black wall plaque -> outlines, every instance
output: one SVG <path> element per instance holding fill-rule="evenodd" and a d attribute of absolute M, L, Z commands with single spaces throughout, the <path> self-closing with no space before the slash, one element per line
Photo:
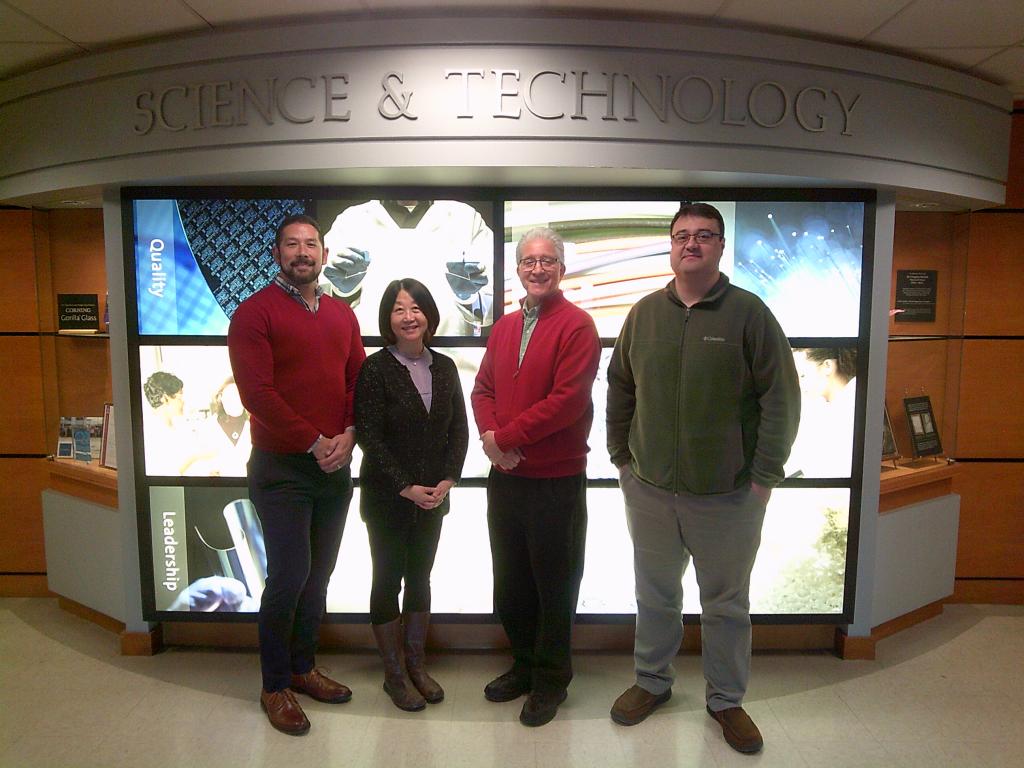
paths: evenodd
<path fill-rule="evenodd" d="M 934 322 L 936 318 L 937 284 L 937 270 L 897 270 L 895 307 L 898 311 L 895 316 L 895 322 Z"/>

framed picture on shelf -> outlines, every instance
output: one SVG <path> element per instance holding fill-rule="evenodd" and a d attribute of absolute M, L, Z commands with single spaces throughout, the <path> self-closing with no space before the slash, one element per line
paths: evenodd
<path fill-rule="evenodd" d="M 112 469 L 117 469 L 115 435 L 114 407 L 112 403 L 105 403 L 104 410 L 99 462 L 100 466 Z"/>
<path fill-rule="evenodd" d="M 923 395 L 903 399 L 908 421 L 913 451 L 915 458 L 939 455 L 942 451 L 941 441 L 937 429 L 929 396 Z"/>
<path fill-rule="evenodd" d="M 888 413 L 887 406 L 883 406 L 883 422 L 882 445 L 882 460 L 894 460 L 900 457 L 899 451 L 896 443 L 890 417 Z"/>

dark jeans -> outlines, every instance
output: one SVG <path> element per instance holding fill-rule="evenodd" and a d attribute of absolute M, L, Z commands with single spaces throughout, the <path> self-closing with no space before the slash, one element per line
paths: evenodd
<path fill-rule="evenodd" d="M 505 474 L 492 469 L 488 479 L 488 523 L 493 565 L 495 608 L 509 638 L 516 672 L 530 679 L 533 691 L 563 691 L 572 679 L 571 652 L 571 634 L 583 571 L 587 520 L 585 474 L 556 478 L 526 478 Z"/>
<path fill-rule="evenodd" d="M 275 454 L 254 448 L 248 464 L 249 493 L 262 526 L 267 559 L 268 573 L 259 613 L 259 642 L 264 691 L 273 692 L 288 688 L 292 674 L 304 674 L 314 668 L 319 626 L 326 607 L 327 586 L 336 563 L 352 492 L 351 474 L 347 468 L 331 474 L 324 473 L 310 454 Z"/>
<path fill-rule="evenodd" d="M 372 624 L 385 624 L 400 616 L 398 597 L 404 578 L 403 612 L 429 612 L 431 599 L 430 586 L 430 574 L 434 563 L 444 516 L 423 509 L 416 513 L 416 519 L 405 526 L 389 527 L 383 519 L 375 517 L 366 521 L 373 567 L 373 576 L 370 601 L 370 619 Z"/>

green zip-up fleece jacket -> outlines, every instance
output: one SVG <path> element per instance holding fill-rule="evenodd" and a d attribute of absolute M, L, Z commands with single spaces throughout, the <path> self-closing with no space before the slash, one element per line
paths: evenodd
<path fill-rule="evenodd" d="M 671 281 L 666 288 L 643 298 L 631 309 L 615 345 L 608 373 L 607 436 L 611 462 L 620 467 L 629 462 L 638 479 L 671 492 L 713 494 L 734 491 L 752 482 L 774 488 L 784 477 L 783 467 L 797 432 L 800 410 L 800 391 L 791 348 L 775 317 L 756 295 L 730 284 L 724 273 L 705 297 L 689 309 L 681 302 Z"/>

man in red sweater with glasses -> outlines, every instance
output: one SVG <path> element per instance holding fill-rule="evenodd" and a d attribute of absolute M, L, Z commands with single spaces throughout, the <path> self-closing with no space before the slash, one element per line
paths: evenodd
<path fill-rule="evenodd" d="M 259 612 L 259 641 L 263 684 L 260 701 L 273 727 L 291 735 L 305 734 L 311 726 L 292 692 L 296 690 L 322 702 L 338 703 L 350 700 L 352 691 L 316 670 L 315 653 L 319 626 L 326 606 L 327 585 L 335 566 L 352 492 L 350 464 L 354 439 L 353 394 L 358 373 L 365 356 L 358 323 L 351 309 L 341 300 L 322 295 L 316 281 L 328 255 L 318 223 L 307 215 L 287 217 L 277 229 L 272 254 L 281 270 L 272 283 L 243 302 L 232 317 L 227 338 L 232 370 L 243 403 L 251 416 L 252 453 L 248 465 L 249 494 L 262 524 L 267 560 L 267 578 Z"/>
<path fill-rule="evenodd" d="M 588 436 L 593 418 L 591 393 L 600 360 L 600 341 L 594 322 L 586 312 L 567 301 L 558 286 L 565 272 L 563 240 L 554 230 L 539 227 L 524 234 L 516 249 L 517 272 L 527 294 L 521 310 L 504 316 L 494 325 L 472 394 L 472 404 L 484 451 L 493 464 L 487 483 L 488 523 L 493 565 L 495 607 L 510 642 L 514 666 L 484 687 L 489 701 L 509 701 L 529 693 L 519 718 L 525 726 L 542 726 L 554 717 L 572 677 L 570 641 L 583 568 L 587 519 L 585 473 Z"/>

